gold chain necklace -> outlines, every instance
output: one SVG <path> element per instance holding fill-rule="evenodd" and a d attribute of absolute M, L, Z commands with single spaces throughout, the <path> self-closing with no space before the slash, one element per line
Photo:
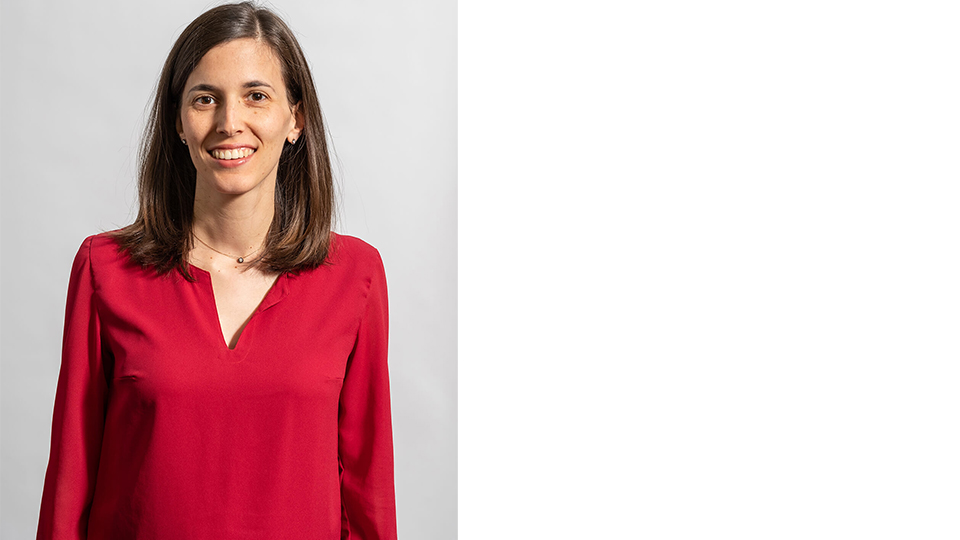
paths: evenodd
<path fill-rule="evenodd" d="M 219 250 L 208 244 L 192 232 L 193 237 L 195 238 L 208 248 L 218 253 L 231 258 L 235 258 L 238 263 L 244 263 L 245 259 L 257 252 L 260 248 L 259 247 L 247 255 L 238 257 L 225 253 Z"/>

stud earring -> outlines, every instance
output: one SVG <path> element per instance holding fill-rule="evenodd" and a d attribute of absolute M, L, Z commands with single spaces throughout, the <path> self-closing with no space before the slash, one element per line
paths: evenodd
<path fill-rule="evenodd" d="M 291 144 L 295 144 L 297 140 L 295 137 L 294 139 L 290 140 Z"/>
<path fill-rule="evenodd" d="M 182 142 L 185 146 L 187 143 L 185 139 L 181 139 Z"/>

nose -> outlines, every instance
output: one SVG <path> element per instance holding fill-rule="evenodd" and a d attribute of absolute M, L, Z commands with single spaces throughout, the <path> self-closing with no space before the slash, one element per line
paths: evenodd
<path fill-rule="evenodd" d="M 233 100 L 228 100 L 217 110 L 217 132 L 228 136 L 232 136 L 242 131 L 243 122 L 241 105 L 237 102 Z"/>

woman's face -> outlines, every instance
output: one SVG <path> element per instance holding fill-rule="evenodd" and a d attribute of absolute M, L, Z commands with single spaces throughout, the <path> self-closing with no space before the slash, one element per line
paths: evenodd
<path fill-rule="evenodd" d="M 257 190 L 272 200 L 279 159 L 285 142 L 297 139 L 302 128 L 299 115 L 288 99 L 279 61 L 270 46 L 252 39 L 246 38 L 223 43 L 208 51 L 188 78 L 182 97 L 177 129 L 186 142 L 197 173 L 197 197 L 211 190 L 227 195 L 239 195 Z"/>

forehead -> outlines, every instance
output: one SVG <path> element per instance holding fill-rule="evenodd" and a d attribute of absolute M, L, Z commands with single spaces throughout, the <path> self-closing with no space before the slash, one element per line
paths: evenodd
<path fill-rule="evenodd" d="M 279 59 L 271 47 L 262 41 L 249 38 L 243 38 L 222 43 L 211 49 L 206 53 L 188 77 L 185 91 L 198 83 L 209 84 L 220 87 L 240 86 L 250 81 L 263 81 L 278 89 L 283 87 L 282 72 Z"/>

